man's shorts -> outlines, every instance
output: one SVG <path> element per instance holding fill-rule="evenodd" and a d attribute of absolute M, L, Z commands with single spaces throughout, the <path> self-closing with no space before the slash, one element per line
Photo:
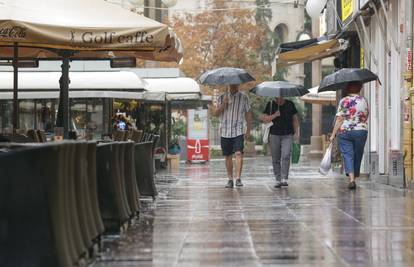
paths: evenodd
<path fill-rule="evenodd" d="M 221 145 L 223 156 L 229 156 L 235 154 L 233 153 L 239 152 L 243 153 L 244 145 L 244 135 L 242 135 L 232 138 L 227 138 L 221 137 Z"/>

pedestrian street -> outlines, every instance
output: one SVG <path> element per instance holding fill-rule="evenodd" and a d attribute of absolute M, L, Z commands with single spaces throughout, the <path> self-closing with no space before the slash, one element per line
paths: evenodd
<path fill-rule="evenodd" d="M 198 165 L 181 164 L 179 171 L 162 171 L 157 174 L 157 183 L 159 194 L 155 201 L 148 199 L 142 200 L 139 219 L 121 236 L 109 236 L 105 238 L 103 251 L 98 260 L 91 265 L 95 267 L 158 266 L 316 266 L 354 267 L 414 266 L 414 193 L 368 181 L 357 181 L 357 190 L 347 189 L 348 181 L 340 176 L 322 176 L 317 171 L 317 166 L 293 165 L 288 187 L 274 189 L 270 157 L 246 158 L 243 176 L 244 188 L 224 189 L 226 183 L 224 162 L 220 160 Z"/>

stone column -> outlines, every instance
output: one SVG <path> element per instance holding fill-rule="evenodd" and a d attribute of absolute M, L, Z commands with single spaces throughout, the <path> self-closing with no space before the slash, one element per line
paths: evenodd
<path fill-rule="evenodd" d="M 155 8 L 159 8 L 163 5 L 162 4 L 160 0 L 144 0 L 144 6 L 147 8 L 144 8 L 144 16 L 145 16 L 154 20 L 161 20 L 161 19 L 158 13 L 161 11 Z M 145 60 L 145 67 L 148 68 L 159 68 L 160 66 L 160 62 L 156 61 Z M 163 21 L 158 21 L 161 22 Z"/>
<path fill-rule="evenodd" d="M 312 104 L 312 131 L 310 153 L 309 157 L 317 159 L 321 158 L 323 153 L 322 148 L 321 126 L 322 124 L 322 106 L 318 104 Z M 319 86 L 322 77 L 321 66 L 321 60 L 316 60 L 312 62 L 312 87 Z M 319 19 L 312 19 L 312 32 L 313 38 L 319 37 Z"/>

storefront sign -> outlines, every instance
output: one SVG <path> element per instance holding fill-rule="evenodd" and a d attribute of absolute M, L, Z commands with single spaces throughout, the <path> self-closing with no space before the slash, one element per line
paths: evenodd
<path fill-rule="evenodd" d="M 353 0 L 341 0 L 342 16 L 342 21 L 344 21 L 350 17 L 352 15 L 353 11 Z"/>
<path fill-rule="evenodd" d="M 94 32 L 90 31 L 86 32 L 78 32 L 74 30 L 71 30 L 70 35 L 70 41 L 75 44 L 79 42 L 86 44 L 111 44 L 116 43 L 123 44 L 127 43 L 128 44 L 149 44 L 153 42 L 154 36 L 145 31 L 139 31 L 124 35 L 116 32 Z"/>
<path fill-rule="evenodd" d="M 20 39 L 24 39 L 26 36 L 26 30 L 28 30 L 24 27 L 15 26 L 13 27 L 8 27 L 0 28 L 0 38 L 9 38 Z"/>
<path fill-rule="evenodd" d="M 188 116 L 187 135 L 187 159 L 194 162 L 207 161 L 209 158 L 209 151 L 208 128 L 208 113 L 206 109 L 200 110 L 196 110 L 192 109 L 187 111 Z"/>
<path fill-rule="evenodd" d="M 411 48 L 407 48 L 407 60 L 406 64 L 407 68 L 407 72 L 411 72 L 412 70 L 412 52 Z"/>

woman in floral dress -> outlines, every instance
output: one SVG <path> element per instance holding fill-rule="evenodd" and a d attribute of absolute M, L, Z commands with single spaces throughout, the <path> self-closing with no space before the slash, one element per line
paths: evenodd
<path fill-rule="evenodd" d="M 367 139 L 367 131 L 368 129 L 367 122 L 369 114 L 369 108 L 366 99 L 360 95 L 362 84 L 358 82 L 350 82 L 346 88 L 346 96 L 342 98 L 338 106 L 335 124 L 330 141 L 332 142 L 338 134 L 338 138 L 339 148 L 344 159 L 345 171 L 350 180 L 348 187 L 350 189 L 356 189 L 355 179 L 359 177 L 361 163 L 364 151 L 364 147 Z"/>

